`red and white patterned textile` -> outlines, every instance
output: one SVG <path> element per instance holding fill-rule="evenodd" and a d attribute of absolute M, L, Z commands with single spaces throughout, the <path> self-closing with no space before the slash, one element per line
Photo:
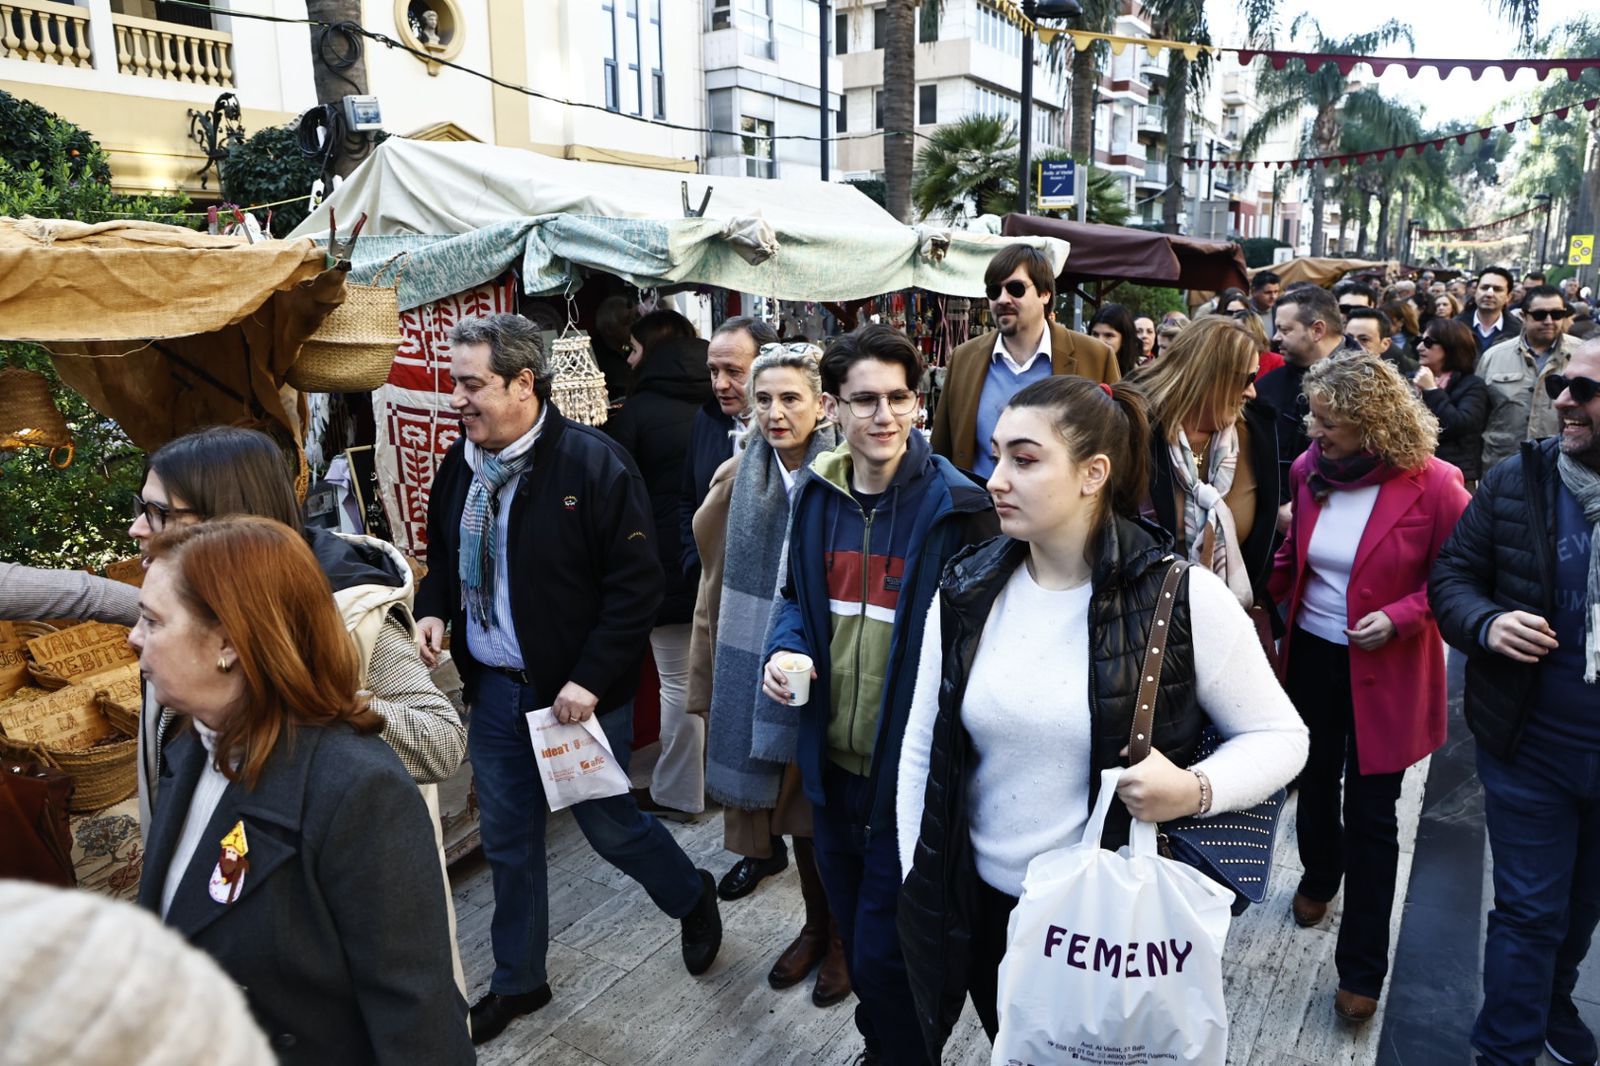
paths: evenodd
<path fill-rule="evenodd" d="M 386 385 L 373 392 L 376 433 L 375 461 L 382 501 L 395 544 L 405 553 L 425 562 L 428 496 L 440 459 L 460 434 L 459 420 L 449 406 L 451 392 L 449 331 L 462 319 L 516 311 L 515 279 L 509 276 L 401 313 L 399 323 L 405 343 L 401 346 Z"/>

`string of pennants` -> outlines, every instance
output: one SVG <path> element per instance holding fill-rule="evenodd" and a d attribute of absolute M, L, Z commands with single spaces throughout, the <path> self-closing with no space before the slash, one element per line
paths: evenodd
<path fill-rule="evenodd" d="M 1543 205 L 1534 207 L 1484 223 L 1467 227 L 1431 229 L 1417 229 L 1418 237 L 1458 236 L 1475 233 L 1495 228 L 1504 224 L 1522 219 L 1531 215 L 1544 213 L 1547 209 Z"/>
<path fill-rule="evenodd" d="M 1584 101 L 1490 126 L 1411 143 L 1366 151 L 1278 160 L 1230 160 L 1183 157 L 1183 162 L 1190 166 L 1250 171 L 1256 167 L 1298 170 L 1303 168 L 1360 165 L 1370 161 L 1379 163 L 1392 155 L 1398 160 L 1410 152 L 1421 155 L 1429 146 L 1442 151 L 1450 140 L 1464 146 L 1471 137 L 1487 138 L 1500 128 L 1510 133 L 1523 124 L 1537 126 L 1546 118 L 1552 117 L 1564 120 L 1576 109 L 1594 112 L 1600 104 L 1600 98 L 1591 98 Z"/>
<path fill-rule="evenodd" d="M 1216 59 L 1225 53 L 1234 56 L 1242 67 L 1262 57 L 1280 71 L 1293 59 L 1304 63 L 1313 74 L 1329 63 L 1347 77 L 1359 66 L 1366 65 L 1380 75 L 1397 66 L 1413 78 L 1426 69 L 1432 69 L 1443 79 L 1457 70 L 1465 70 L 1475 82 L 1488 70 L 1497 70 L 1508 80 L 1523 71 L 1531 71 L 1541 83 L 1557 70 L 1564 71 L 1568 80 L 1576 80 L 1587 70 L 1600 70 L 1600 57 L 1477 59 L 1367 56 L 1257 48 L 1222 47 L 1206 44 L 1069 29 L 1054 29 L 1033 23 L 1013 0 L 995 0 L 1002 15 L 1025 32 L 1035 34 L 1046 46 L 1062 35 L 1068 37 L 1076 49 L 1083 50 L 1100 41 L 1108 44 L 1114 55 L 1120 56 L 1129 46 L 1143 48 L 1153 60 L 1166 50 L 1178 50 L 1193 62 L 1203 51 Z"/>

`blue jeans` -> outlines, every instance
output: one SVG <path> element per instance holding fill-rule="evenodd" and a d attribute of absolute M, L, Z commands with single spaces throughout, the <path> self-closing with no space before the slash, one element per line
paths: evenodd
<path fill-rule="evenodd" d="M 813 824 L 816 864 L 840 935 L 853 988 L 859 1001 L 854 1018 L 869 1051 L 881 1056 L 884 1063 L 917 1066 L 928 1063 L 923 1033 L 918 1023 L 896 925 L 896 913 L 901 881 L 896 833 L 893 823 L 866 831 L 874 799 L 874 782 L 867 777 L 850 773 L 825 762 L 823 779 L 825 804 L 815 808 Z"/>
<path fill-rule="evenodd" d="M 547 982 L 546 959 L 548 940 L 548 876 L 544 837 L 548 810 L 525 715 L 542 705 L 533 690 L 491 670 L 481 670 L 470 694 L 469 752 L 479 804 L 482 847 L 490 868 L 495 901 L 490 937 L 496 964 L 489 989 L 504 996 L 531 992 Z M 586 801 L 569 808 L 589 843 L 599 855 L 639 883 L 662 911 L 674 918 L 686 917 L 701 899 L 702 883 L 697 870 L 670 834 L 654 817 L 640 812 L 630 794 Z M 598 717 L 619 764 L 626 770 L 631 748 L 633 706 L 632 701 Z"/>
<path fill-rule="evenodd" d="M 1509 762 L 1478 747 L 1477 768 L 1484 789 L 1486 823 L 1493 857 L 1494 907 L 1489 916 L 1484 959 L 1484 1003 L 1474 1027 L 1472 1043 L 1491 1066 L 1526 1066 L 1539 1057 L 1552 1001 L 1571 995 L 1600 913 L 1600 755 L 1526 737 Z"/>

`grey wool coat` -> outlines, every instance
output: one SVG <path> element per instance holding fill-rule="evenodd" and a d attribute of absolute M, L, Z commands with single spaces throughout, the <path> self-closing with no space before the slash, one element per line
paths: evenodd
<path fill-rule="evenodd" d="M 396 755 L 378 735 L 357 735 L 346 726 L 300 727 L 271 754 L 253 791 L 230 781 L 179 884 L 165 922 L 214 959 L 241 989 L 281 1063 L 309 1066 L 404 1063 L 452 1066 L 476 1061 L 466 1025 L 466 1007 L 453 981 L 442 877 L 426 805 Z M 137 902 L 159 914 L 163 887 L 207 753 L 192 731 L 185 731 L 168 745 Z M 234 902 L 217 903 L 207 888 L 225 837 L 242 822 L 249 866 Z"/>

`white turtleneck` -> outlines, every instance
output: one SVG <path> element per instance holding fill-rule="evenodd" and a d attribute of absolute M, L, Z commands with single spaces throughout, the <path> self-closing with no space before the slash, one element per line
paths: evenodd
<path fill-rule="evenodd" d="M 182 830 L 166 874 L 161 901 L 161 917 L 165 918 L 184 874 L 190 864 L 223 794 L 230 782 L 217 767 L 214 747 L 219 734 L 192 718 L 191 724 L 208 755 L 192 794 Z M 217 843 L 220 853 L 220 839 Z"/>

